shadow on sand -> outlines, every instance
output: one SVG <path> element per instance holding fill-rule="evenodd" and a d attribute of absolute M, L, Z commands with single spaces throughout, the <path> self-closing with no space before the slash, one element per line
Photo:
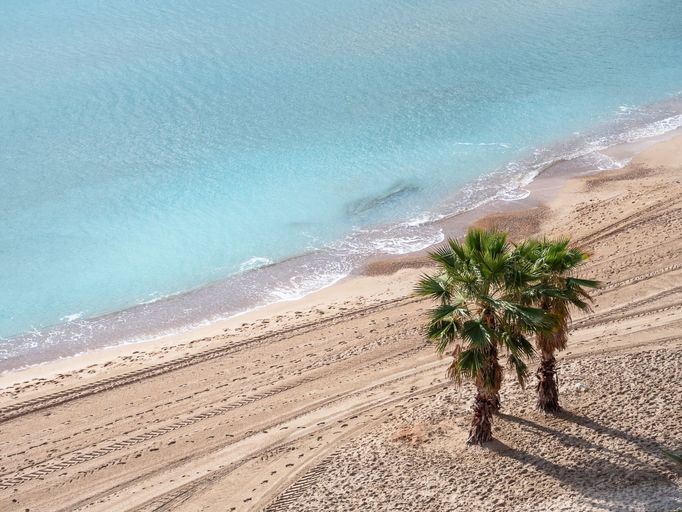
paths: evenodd
<path fill-rule="evenodd" d="M 682 501 L 682 490 L 671 481 L 671 476 L 676 469 L 671 461 L 667 461 L 661 452 L 659 443 L 652 439 L 603 425 L 589 418 L 565 410 L 551 419 L 556 426 L 542 425 L 533 421 L 506 414 L 499 414 L 500 420 L 514 423 L 538 437 L 537 447 L 557 444 L 576 451 L 563 459 L 553 453 L 517 450 L 498 440 L 490 445 L 490 449 L 501 456 L 513 459 L 559 481 L 572 490 L 597 510 L 611 511 L 636 510 L 678 510 Z M 655 486 L 665 490 L 660 495 L 654 496 L 646 492 Z"/>

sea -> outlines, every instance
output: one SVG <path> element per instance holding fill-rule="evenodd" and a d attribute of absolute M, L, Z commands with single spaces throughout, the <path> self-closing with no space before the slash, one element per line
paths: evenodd
<path fill-rule="evenodd" d="M 528 182 L 555 162 L 570 160 L 595 169 L 619 168 L 627 163 L 608 156 L 605 148 L 682 127 L 682 1 L 676 0 L 107 0 L 3 0 L 0 13 L 0 371 L 101 347 L 134 342 L 208 323 L 269 303 L 297 298 L 341 280 L 370 257 L 419 251 L 449 236 L 437 221 L 486 203 L 524 198 Z"/>

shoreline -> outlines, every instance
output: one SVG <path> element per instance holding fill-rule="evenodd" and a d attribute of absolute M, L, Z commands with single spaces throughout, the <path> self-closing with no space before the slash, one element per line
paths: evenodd
<path fill-rule="evenodd" d="M 408 296 L 421 268 L 392 262 L 370 275 L 358 275 L 293 303 L 285 303 L 186 336 L 101 351 L 61 362 L 0 376 L 0 419 L 5 435 L 0 442 L 5 457 L 0 482 L 0 502 L 20 510 L 141 510 L 152 506 L 181 510 L 299 510 L 303 512 L 334 509 L 448 510 L 457 505 L 482 511 L 575 510 L 594 512 L 604 510 L 674 510 L 682 504 L 682 479 L 672 463 L 660 456 L 659 446 L 679 451 L 680 374 L 682 310 L 680 251 L 682 247 L 682 134 L 643 150 L 626 168 L 559 181 L 548 174 L 542 187 L 548 198 L 542 207 L 498 213 L 477 222 L 511 230 L 511 239 L 537 231 L 553 238 L 567 234 L 594 254 L 581 274 L 603 280 L 591 313 L 574 315 L 568 348 L 558 356 L 563 413 L 551 418 L 533 410 L 533 385 L 521 389 L 509 374 L 502 390 L 503 414 L 494 421 L 495 442 L 483 448 L 464 448 L 472 395 L 470 387 L 458 388 L 444 376 L 448 358 L 438 358 L 422 331 L 431 303 Z"/>
<path fill-rule="evenodd" d="M 114 356 L 120 357 L 149 350 L 157 350 L 169 344 L 184 344 L 201 339 L 224 335 L 228 331 L 237 331 L 241 324 L 316 306 L 329 307 L 335 303 L 333 297 L 338 296 L 345 301 L 354 299 L 354 291 L 347 292 L 344 288 L 356 289 L 355 280 L 390 275 L 402 269 L 422 269 L 430 265 L 424 256 L 441 241 L 419 250 L 397 255 L 383 254 L 365 257 L 364 262 L 346 275 L 318 289 L 306 293 L 298 298 L 284 299 L 257 306 L 240 313 L 213 320 L 203 320 L 197 324 L 176 328 L 165 334 L 148 335 L 129 341 L 90 348 L 83 351 L 0 371 L 0 389 L 9 382 L 17 383 L 12 376 L 42 374 L 53 375 L 78 367 L 80 360 L 104 361 Z M 510 200 L 491 199 L 473 208 L 427 223 L 429 227 L 435 226 L 449 237 L 462 236 L 470 225 L 488 225 L 520 216 L 524 218 L 525 228 L 521 230 L 512 223 L 505 226 L 518 238 L 529 236 L 538 228 L 537 223 L 527 223 L 530 214 L 540 216 L 548 203 L 556 199 L 567 182 L 577 178 L 616 171 L 623 169 L 587 169 L 571 166 L 572 160 L 559 160 L 541 170 L 524 188 L 528 193 L 525 198 Z M 629 161 L 625 168 L 640 154 L 663 142 L 682 137 L 682 126 L 664 133 L 614 145 L 600 152 L 621 161 Z M 194 292 L 181 292 L 169 298 L 181 297 Z M 291 257 L 292 262 L 306 256 Z M 263 268 L 280 265 L 276 263 Z M 400 293 L 410 293 L 405 289 Z M 106 316 L 120 314 L 116 312 Z"/>
<path fill-rule="evenodd" d="M 0 359 L 0 374 L 94 351 L 149 342 L 159 338 L 173 337 L 204 329 L 208 325 L 222 323 L 276 304 L 298 300 L 350 277 L 376 271 L 381 267 L 390 268 L 389 261 L 402 261 L 398 268 L 419 257 L 447 236 L 458 236 L 481 217 L 535 207 L 550 199 L 550 187 L 556 193 L 564 181 L 585 173 L 606 171 L 610 169 L 591 170 L 590 163 L 599 162 L 604 158 L 611 164 L 619 165 L 653 143 L 682 133 L 682 98 L 676 97 L 640 107 L 638 119 L 613 119 L 581 134 L 576 134 L 534 151 L 533 155 L 509 162 L 491 172 L 480 176 L 464 187 L 486 191 L 484 200 L 459 212 L 456 194 L 436 205 L 428 215 L 437 220 L 409 221 L 370 226 L 369 232 L 388 230 L 386 239 L 375 239 L 377 235 L 347 235 L 365 248 L 355 256 L 352 251 L 333 249 L 334 244 L 204 285 L 200 287 L 97 316 L 49 326 L 2 339 L 12 353 Z M 390 244 L 413 243 L 418 238 L 418 250 L 401 248 L 396 254 L 373 245 L 374 254 L 362 252 L 378 241 Z M 521 166 L 510 174 L 508 166 Z M 337 242 L 350 243 L 348 237 Z M 506 179 L 517 184 L 510 187 Z"/>

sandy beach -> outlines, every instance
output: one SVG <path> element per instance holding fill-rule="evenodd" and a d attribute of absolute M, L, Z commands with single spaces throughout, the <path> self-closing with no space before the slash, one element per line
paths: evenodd
<path fill-rule="evenodd" d="M 295 302 L 282 303 L 175 337 L 95 352 L 0 375 L 0 511 L 217 511 L 428 510 L 673 511 L 682 507 L 682 471 L 660 453 L 660 448 L 682 450 L 682 135 L 643 150 L 627 168 L 563 180 L 540 178 L 531 185 L 532 197 L 516 212 L 511 206 L 476 222 L 509 230 L 514 240 L 533 234 L 568 235 L 593 254 L 583 273 L 605 284 L 595 295 L 594 313 L 574 316 L 568 350 L 559 354 L 559 381 L 564 413 L 548 417 L 534 410 L 534 387 L 521 389 L 509 375 L 502 390 L 503 410 L 494 425 L 495 442 L 482 448 L 465 448 L 472 394 L 469 385 L 459 388 L 444 377 L 449 358 L 439 358 L 422 335 L 429 302 L 411 295 L 415 280 L 429 266 L 422 255 L 370 264 L 366 272 Z"/>

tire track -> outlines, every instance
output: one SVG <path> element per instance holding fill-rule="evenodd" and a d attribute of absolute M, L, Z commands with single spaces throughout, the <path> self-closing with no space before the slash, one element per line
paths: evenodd
<path fill-rule="evenodd" d="M 244 397 L 232 403 L 222 406 L 210 408 L 202 413 L 177 421 L 169 425 L 110 443 L 102 447 L 82 453 L 77 453 L 73 456 L 57 463 L 46 461 L 15 471 L 12 477 L 0 476 L 0 490 L 7 489 L 70 467 L 155 439 L 182 428 L 186 428 L 199 422 L 225 414 L 239 408 L 290 390 L 324 377 L 325 376 L 310 376 L 297 379 L 293 382 L 273 387 L 269 390 Z M 370 369 L 396 359 L 403 359 L 422 350 L 424 346 L 419 346 L 398 353 L 363 366 L 364 370 Z M 357 355 L 357 352 L 345 354 L 342 358 L 330 358 L 332 361 L 321 361 L 313 367 L 309 371 L 347 360 Z M 376 347 L 366 346 L 363 352 Z M 241 437 L 233 440 L 233 442 L 240 441 Z M 25 473 L 28 469 L 33 471 Z"/>
<path fill-rule="evenodd" d="M 659 201 L 620 219 L 602 228 L 592 232 L 585 236 L 576 240 L 576 243 L 583 244 L 592 244 L 596 241 L 617 233 L 625 229 L 638 226 L 657 219 L 661 218 L 662 216 L 682 211 L 679 207 L 667 210 L 665 209 L 670 205 L 664 201 Z M 651 212 L 655 215 L 649 216 L 645 216 Z"/>
<path fill-rule="evenodd" d="M 661 269 L 622 280 L 609 283 L 599 288 L 598 291 L 607 290 L 638 283 L 653 278 L 658 277 L 667 273 L 681 269 L 682 269 L 682 264 L 673 264 Z"/>
<path fill-rule="evenodd" d="M 648 217 L 638 220 L 619 225 L 614 229 L 599 236 L 590 235 L 588 242 L 581 242 L 589 245 L 593 245 L 607 238 L 652 222 L 660 221 L 664 219 L 672 217 L 673 221 L 682 218 L 682 209 L 678 208 L 672 210 L 660 212 L 660 214 Z"/>
<path fill-rule="evenodd" d="M 639 301 L 635 301 L 620 307 L 595 315 L 575 321 L 571 324 L 571 329 L 580 329 L 591 326 L 598 325 L 628 318 L 636 318 L 657 312 L 667 311 L 681 306 L 679 302 L 664 306 L 636 312 L 631 311 L 649 304 L 658 302 L 662 299 L 682 293 L 682 285 L 659 293 Z"/>
<path fill-rule="evenodd" d="M 331 355 L 326 355 L 313 361 L 302 369 L 303 372 L 309 372 L 349 360 L 353 357 L 384 347 L 394 341 L 394 337 L 397 336 L 404 338 L 418 334 L 419 329 L 415 327 L 408 327 L 399 332 L 393 337 L 380 338 L 367 344 L 361 345 L 348 350 Z M 163 402 L 149 409 L 141 411 L 129 416 L 114 419 L 114 424 L 125 419 L 136 418 L 140 418 L 146 414 L 152 413 L 158 409 L 162 409 L 193 398 L 196 394 L 192 394 L 173 401 Z M 260 387 L 266 387 L 286 378 L 295 378 L 301 375 L 301 369 L 283 372 L 277 375 L 274 381 L 263 383 Z M 417 346 L 413 349 L 410 349 L 404 353 L 413 353 L 417 352 L 423 348 L 423 346 Z M 53 444 L 71 439 L 68 437 L 54 440 Z M 391 356 L 384 360 L 381 359 L 377 362 L 380 364 L 397 356 Z M 213 389 L 220 389 L 230 384 L 215 385 Z M 88 448 L 88 447 L 71 450 L 75 452 Z M 43 463 L 47 461 L 36 462 L 33 466 Z M 31 446 L 26 449 L 29 450 L 37 446 Z M 225 402 L 225 398 L 218 401 Z M 16 453 L 7 455 L 18 455 Z M 370 362 L 370 367 L 374 364 Z M 288 391 L 286 389 L 279 392 Z"/>
<path fill-rule="evenodd" d="M 326 457 L 317 465 L 305 473 L 302 477 L 298 479 L 281 493 L 267 506 L 263 510 L 263 512 L 281 512 L 289 510 L 289 507 L 310 487 L 314 484 L 325 471 L 327 467 L 335 463 L 341 455 L 340 449 Z"/>
<path fill-rule="evenodd" d="M 225 406 L 213 408 L 194 416 L 177 421 L 169 425 L 112 443 L 97 449 L 76 455 L 60 462 L 42 466 L 30 472 L 9 478 L 0 478 L 0 490 L 7 489 L 31 480 L 44 477 L 56 471 L 65 469 L 94 459 L 162 436 L 179 429 L 193 425 L 199 422 L 228 412 L 252 403 L 292 389 L 315 379 L 314 377 L 307 377 L 293 383 L 276 387 L 266 392 L 247 397 Z"/>
<path fill-rule="evenodd" d="M 301 442 L 301 438 L 290 441 L 278 442 L 264 446 L 243 459 L 198 478 L 175 489 L 162 494 L 129 510 L 136 512 L 143 512 L 169 510 L 192 496 L 196 491 L 209 485 L 215 481 L 225 477 L 238 468 L 247 463 L 261 457 L 274 450 L 281 450 Z M 294 413 L 288 416 L 282 417 L 264 427 L 263 430 L 273 430 L 285 423 L 290 422 L 336 403 L 369 393 L 412 377 L 418 373 L 414 371 L 405 375 L 401 375 L 388 379 L 381 383 L 358 390 L 352 390 L 329 398 Z M 347 420 L 349 416 L 360 416 L 379 407 L 385 407 L 399 401 L 433 391 L 448 385 L 449 383 L 440 382 L 408 393 L 381 399 L 367 404 L 359 412 L 357 409 L 341 414 L 313 431 L 317 433 L 338 428 L 337 421 Z M 69 507 L 69 511 L 76 510 L 80 507 L 84 507 L 111 494 L 106 491 Z M 218 451 L 250 436 L 245 435 L 213 450 Z M 154 472 L 159 474 L 166 471 L 170 468 L 167 466 Z M 116 486 L 117 493 L 127 485 Z M 149 478 L 153 474 L 148 474 L 144 477 Z M 180 464 L 188 462 L 184 459 Z M 429 362 L 426 366 L 433 364 Z M 199 456 L 208 455 L 204 453 Z"/>
<path fill-rule="evenodd" d="M 183 487 L 157 497 L 153 500 L 131 510 L 130 512 L 158 512 L 173 509 L 166 506 L 176 503 L 177 498 L 188 493 L 194 493 L 198 488 L 202 488 L 216 480 L 222 479 L 237 468 L 274 450 L 281 451 L 300 442 L 300 439 L 281 443 L 276 443 L 259 450 L 248 457 L 228 468 L 224 468 L 213 473 L 194 482 L 190 482 Z M 314 432 L 318 433 L 337 428 L 336 422 L 345 421 L 350 416 L 360 416 L 380 407 L 387 407 L 394 403 L 417 396 L 430 393 L 447 385 L 443 383 L 429 385 L 424 388 L 391 398 L 384 399 L 368 404 L 360 411 L 352 411 L 334 418 L 335 422 L 326 424 Z M 325 406 L 333 403 L 351 398 L 368 392 L 373 391 L 411 377 L 412 374 L 395 378 L 360 391 L 352 391 L 344 395 L 337 397 L 329 402 Z M 285 421 L 291 421 L 312 411 L 308 411 Z M 349 436 L 345 434 L 336 440 L 342 439 Z M 275 428 L 283 422 L 268 428 Z M 372 422 L 379 420 L 374 418 Z"/>
<path fill-rule="evenodd" d="M 27 400 L 18 403 L 0 407 L 0 424 L 9 420 L 34 412 L 134 383 L 157 376 L 241 351 L 246 348 L 260 343 L 278 341 L 294 335 L 300 335 L 315 331 L 327 325 L 343 320 L 349 320 L 362 317 L 374 312 L 382 310 L 390 306 L 403 305 L 421 301 L 425 299 L 412 297 L 403 297 L 390 300 L 345 313 L 338 314 L 328 318 L 308 322 L 301 325 L 253 337 L 227 346 L 219 347 L 195 354 L 180 357 L 167 362 L 144 368 L 127 372 L 91 383 Z M 227 338 L 227 336 L 201 338 L 196 342 L 213 341 Z"/>
<path fill-rule="evenodd" d="M 594 327 L 611 324 L 615 322 L 621 322 L 625 320 L 644 317 L 645 316 L 677 309 L 682 309 L 682 302 L 667 306 L 658 308 L 653 308 L 633 314 L 627 314 L 599 321 L 586 321 L 582 324 L 577 326 L 572 326 L 570 330 L 573 331 Z"/>

